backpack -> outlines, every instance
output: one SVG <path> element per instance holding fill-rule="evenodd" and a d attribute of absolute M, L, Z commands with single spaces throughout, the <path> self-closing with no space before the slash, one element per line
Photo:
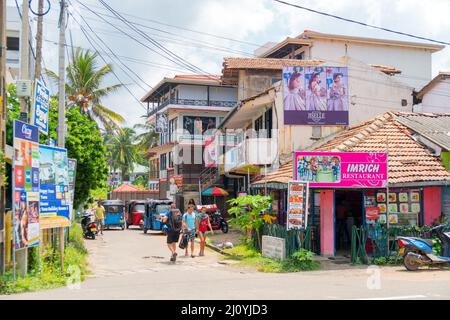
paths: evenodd
<path fill-rule="evenodd" d="M 184 249 L 187 248 L 189 240 L 188 242 L 188 234 L 186 233 L 185 232 L 182 236 L 182 237 L 179 243 L 179 247 L 180 249 Z"/>
<path fill-rule="evenodd" d="M 173 231 L 179 232 L 182 228 L 182 215 L 180 211 L 178 210 L 172 210 L 170 214 L 169 221 L 169 226 L 172 232 Z"/>

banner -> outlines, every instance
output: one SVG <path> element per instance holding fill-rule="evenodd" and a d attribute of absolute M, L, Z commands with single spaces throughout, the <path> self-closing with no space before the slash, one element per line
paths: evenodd
<path fill-rule="evenodd" d="M 40 145 L 39 149 L 40 159 L 40 213 L 41 229 L 64 227 L 70 226 L 71 222 L 70 218 L 70 206 L 71 200 L 69 190 L 69 178 L 67 153 L 66 149 L 52 147 L 48 146 Z"/>
<path fill-rule="evenodd" d="M 218 163 L 218 144 L 219 138 L 215 135 L 207 135 L 209 136 L 205 136 L 204 148 L 204 152 L 203 156 L 205 165 L 205 167 L 217 167 Z"/>
<path fill-rule="evenodd" d="M 330 187 L 349 188 L 353 187 L 366 188 L 385 188 L 387 185 L 387 154 L 384 152 L 375 153 L 359 152 L 294 152 L 294 180 L 308 181 L 310 187 Z"/>
<path fill-rule="evenodd" d="M 68 172 L 69 184 L 69 188 L 70 208 L 69 206 L 71 220 L 73 220 L 73 214 L 74 194 L 75 190 L 76 174 L 77 160 L 75 159 L 68 159 Z"/>
<path fill-rule="evenodd" d="M 178 192 L 182 192 L 183 184 L 183 176 L 181 175 L 170 175 L 169 178 L 169 193 L 171 197 L 174 197 Z"/>
<path fill-rule="evenodd" d="M 307 225 L 308 211 L 308 205 L 309 189 L 308 182 L 302 181 L 288 181 L 288 197 L 287 224 L 287 230 L 294 229 L 306 229 Z"/>
<path fill-rule="evenodd" d="M 13 231 L 15 250 L 35 246 L 39 244 L 39 153 L 39 130 L 37 127 L 14 119 L 13 138 L 14 153 L 13 160 Z"/>
<path fill-rule="evenodd" d="M 48 119 L 50 103 L 50 94 L 49 89 L 44 86 L 39 80 L 35 80 L 35 84 L 34 99 L 32 117 L 32 123 L 40 129 L 38 130 L 47 135 L 48 133 Z"/>
<path fill-rule="evenodd" d="M 283 77 L 284 125 L 349 125 L 348 104 L 348 71 L 347 67 L 314 66 L 308 67 L 283 67 Z"/>
<path fill-rule="evenodd" d="M 163 113 L 157 113 L 156 116 L 156 121 L 155 132 L 158 133 L 167 133 L 168 131 L 168 118 L 167 114 Z"/>

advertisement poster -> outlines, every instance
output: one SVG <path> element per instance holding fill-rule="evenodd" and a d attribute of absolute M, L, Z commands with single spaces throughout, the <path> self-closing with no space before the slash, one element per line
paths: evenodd
<path fill-rule="evenodd" d="M 181 175 L 170 175 L 169 178 L 169 195 L 172 197 L 174 197 L 177 193 L 182 191 L 183 185 L 183 176 Z"/>
<path fill-rule="evenodd" d="M 39 149 L 40 159 L 40 219 L 41 229 L 64 227 L 70 226 L 70 205 L 71 201 L 69 189 L 69 176 L 67 152 L 66 149 L 57 148 L 48 146 L 40 145 Z"/>
<path fill-rule="evenodd" d="M 71 221 L 73 217 L 73 212 L 74 194 L 75 190 L 76 174 L 77 160 L 75 159 L 68 159 L 68 167 L 69 187 L 70 208 Z"/>
<path fill-rule="evenodd" d="M 35 83 L 34 100 L 32 116 L 32 120 L 31 123 L 38 127 L 41 132 L 47 135 L 48 133 L 48 117 L 49 111 L 50 93 L 49 89 L 42 84 L 39 80 L 36 80 Z"/>
<path fill-rule="evenodd" d="M 167 114 L 163 113 L 157 113 L 156 116 L 156 121 L 155 132 L 160 133 L 167 133 L 168 131 L 168 119 Z"/>
<path fill-rule="evenodd" d="M 387 153 L 345 152 L 295 152 L 294 157 L 294 179 L 310 182 L 310 187 L 334 187 L 349 188 L 353 187 L 376 188 L 384 188 L 387 184 Z"/>
<path fill-rule="evenodd" d="M 207 135 L 206 137 L 205 135 L 204 146 L 204 159 L 205 167 L 217 167 L 218 163 L 218 157 L 217 159 L 218 151 L 218 137 L 215 136 L 217 135 Z"/>
<path fill-rule="evenodd" d="M 14 147 L 13 166 L 13 220 L 14 240 L 15 250 L 19 250 L 28 247 L 39 245 L 39 167 L 39 129 L 35 126 L 16 120 L 14 120 L 14 126 L 13 133 L 14 139 L 13 143 Z"/>
<path fill-rule="evenodd" d="M 287 230 L 294 229 L 306 229 L 307 225 L 308 209 L 308 201 L 309 189 L 308 182 L 302 181 L 289 181 L 288 186 L 288 197 L 287 224 Z"/>
<path fill-rule="evenodd" d="M 317 66 L 303 67 L 299 66 L 295 67 L 292 66 L 283 68 L 283 90 L 284 112 L 284 125 L 349 125 L 348 102 L 348 67 Z"/>

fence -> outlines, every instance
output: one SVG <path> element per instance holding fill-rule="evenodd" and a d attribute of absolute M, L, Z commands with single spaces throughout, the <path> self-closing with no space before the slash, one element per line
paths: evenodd
<path fill-rule="evenodd" d="M 369 257 L 374 258 L 378 258 L 382 257 L 387 258 L 391 255 L 395 255 L 398 250 L 396 238 L 399 236 L 416 237 L 427 239 L 432 238 L 431 233 L 428 227 L 419 228 L 414 226 L 410 227 L 391 227 L 387 228 L 378 223 L 374 225 L 367 225 L 359 227 L 353 226 L 352 231 L 351 254 L 351 259 L 352 263 L 356 263 L 359 261 L 367 264 L 369 261 Z"/>
<path fill-rule="evenodd" d="M 286 243 L 286 256 L 289 257 L 295 252 L 301 249 L 311 250 L 311 227 L 307 227 L 306 229 L 296 230 L 295 229 L 289 230 L 286 229 L 286 226 L 277 224 L 265 224 L 259 233 L 260 237 L 259 242 L 255 234 L 253 241 L 254 245 L 257 250 L 261 251 L 259 244 L 263 235 L 276 237 L 285 239 Z"/>

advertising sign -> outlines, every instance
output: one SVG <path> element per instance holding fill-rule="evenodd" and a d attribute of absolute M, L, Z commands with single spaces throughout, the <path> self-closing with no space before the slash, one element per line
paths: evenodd
<path fill-rule="evenodd" d="M 385 188 L 387 185 L 387 154 L 384 152 L 375 153 L 359 152 L 295 152 L 294 157 L 294 179 L 310 182 L 310 187 L 330 187 L 349 188 L 353 187 L 368 188 Z"/>
<path fill-rule="evenodd" d="M 302 181 L 288 181 L 288 197 L 287 224 L 287 230 L 294 229 L 306 229 L 307 225 L 308 211 L 308 203 L 309 189 L 308 182 Z"/>
<path fill-rule="evenodd" d="M 38 79 L 35 82 L 34 99 L 32 117 L 32 124 L 38 127 L 41 132 L 47 135 L 48 133 L 48 117 L 49 111 L 50 93 L 49 89 L 44 86 Z"/>
<path fill-rule="evenodd" d="M 317 66 L 303 67 L 299 66 L 295 67 L 283 67 L 283 88 L 284 110 L 284 125 L 348 125 L 349 121 L 348 108 L 348 67 Z"/>
<path fill-rule="evenodd" d="M 155 132 L 160 133 L 167 133 L 168 131 L 168 119 L 167 114 L 163 113 L 157 113 L 156 116 L 156 121 Z"/>
<path fill-rule="evenodd" d="M 183 176 L 181 175 L 170 175 L 169 178 L 169 193 L 171 197 L 174 197 L 177 193 L 182 191 L 183 185 Z"/>
<path fill-rule="evenodd" d="M 13 166 L 13 220 L 14 240 L 15 250 L 19 250 L 28 247 L 39 245 L 39 151 L 39 130 L 37 127 L 18 120 L 14 120 L 13 135 L 14 139 L 13 143 L 14 147 Z"/>
<path fill-rule="evenodd" d="M 41 229 L 64 227 L 70 226 L 71 222 L 70 218 L 70 207 L 71 201 L 69 189 L 69 178 L 67 153 L 66 149 L 52 147 L 48 146 L 40 145 L 39 149 L 40 159 L 40 213 Z"/>
<path fill-rule="evenodd" d="M 204 159 L 205 167 L 217 167 L 218 163 L 218 139 L 219 138 L 214 135 L 209 135 L 211 136 L 205 136 L 204 149 Z"/>
<path fill-rule="evenodd" d="M 74 196 L 75 188 L 76 174 L 77 160 L 75 159 L 68 159 L 68 170 L 69 186 L 70 208 L 71 219 L 73 216 L 73 210 Z"/>

